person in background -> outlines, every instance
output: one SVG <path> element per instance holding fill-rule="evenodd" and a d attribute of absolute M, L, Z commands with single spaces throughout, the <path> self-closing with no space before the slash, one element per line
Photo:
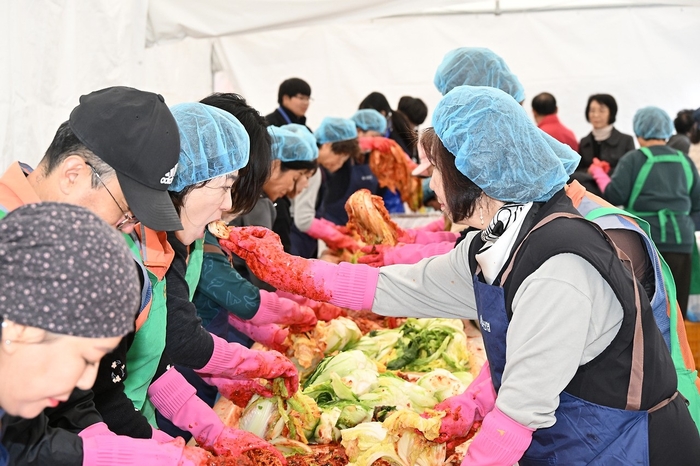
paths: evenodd
<path fill-rule="evenodd" d="M 0 359 L 0 412 L 29 419 L 40 416 L 45 408 L 54 408 L 69 399 L 74 387 L 89 391 L 95 380 L 98 364 L 103 356 L 117 346 L 124 335 L 134 330 L 134 318 L 140 305 L 140 286 L 133 259 L 124 241 L 113 228 L 84 208 L 58 202 L 44 202 L 19 207 L 8 214 L 0 224 L 0 274 L 3 290 L 0 306 L 1 338 Z M 9 460 L 7 451 L 0 445 L 0 465 L 6 466 Z M 60 364 L 55 363 L 60 354 Z"/>
<path fill-rule="evenodd" d="M 671 119 L 666 112 L 656 107 L 645 107 L 636 112 L 633 121 L 634 132 L 641 147 L 626 154 L 619 160 L 618 167 L 610 178 L 598 160 L 594 160 L 589 170 L 599 186 L 605 198 L 614 205 L 623 205 L 625 210 L 646 220 L 651 228 L 651 236 L 661 254 L 670 267 L 675 283 L 678 303 L 685 318 L 687 310 L 691 273 L 691 254 L 695 242 L 694 223 L 689 214 L 700 211 L 700 186 L 698 182 L 698 171 L 688 156 L 667 146 L 666 142 L 673 132 Z"/>
<path fill-rule="evenodd" d="M 385 116 L 376 110 L 372 109 L 362 109 L 355 112 L 350 118 L 355 123 L 357 130 L 357 134 L 359 138 L 366 137 L 380 137 L 385 135 L 387 128 L 387 121 Z"/>
<path fill-rule="evenodd" d="M 691 142 L 689 136 L 694 123 L 693 116 L 694 111 L 692 109 L 688 110 L 682 110 L 678 112 L 676 117 L 673 122 L 677 134 L 672 135 L 667 142 L 667 146 L 679 150 L 687 155 L 690 147 Z"/>
<path fill-rule="evenodd" d="M 402 96 L 398 103 L 397 109 L 403 113 L 408 119 L 415 129 L 423 123 L 427 117 L 428 112 L 428 108 L 422 99 L 409 96 Z"/>
<path fill-rule="evenodd" d="M 278 94 L 278 100 L 279 107 L 271 113 L 265 116 L 268 125 L 279 126 L 292 123 L 306 125 L 306 115 L 311 99 L 311 88 L 307 82 L 299 78 L 289 78 L 282 82 L 279 87 Z"/>
<path fill-rule="evenodd" d="M 694 163 L 696 167 L 700 171 L 700 108 L 699 108 L 693 112 L 693 118 L 694 122 L 691 128 L 689 137 L 691 143 L 688 154 L 690 158 Z"/>
<path fill-rule="evenodd" d="M 437 105 L 433 115 L 435 134 L 428 154 L 435 166 L 431 184 L 453 220 L 476 228 L 451 252 L 412 264 L 373 268 L 351 263 L 332 264 L 283 255 L 278 239 L 269 231 L 251 230 L 221 241 L 223 246 L 244 257 L 251 268 L 280 288 L 303 293 L 354 309 L 370 309 L 379 315 L 479 319 L 488 361 L 469 389 L 438 404 L 435 409 L 442 412 L 439 442 L 462 438 L 477 420 L 483 424 L 466 451 L 463 465 L 526 466 L 545 464 L 592 464 L 695 465 L 700 455 L 700 437 L 683 398 L 677 394 L 676 370 L 654 318 L 651 305 L 640 283 L 629 273 L 629 260 L 597 226 L 581 218 L 564 190 L 568 177 L 562 162 L 519 104 L 499 89 L 461 86 L 448 93 Z"/>
<path fill-rule="evenodd" d="M 418 137 L 417 131 L 419 126 L 424 122 L 427 117 L 428 111 L 427 105 L 420 98 L 416 98 L 409 96 L 402 96 L 399 101 L 397 109 L 405 115 L 413 128 L 412 145 L 412 152 L 409 154 L 414 162 L 418 163 L 419 159 L 416 142 Z"/>
<path fill-rule="evenodd" d="M 359 170 L 352 170 L 353 166 L 361 156 L 355 123 L 349 119 L 333 117 L 325 117 L 315 134 L 318 151 L 318 162 L 321 167 L 309 180 L 308 188 L 302 192 L 293 200 L 291 211 L 294 222 L 292 229 L 292 254 L 309 258 L 318 256 L 317 239 L 321 239 L 330 247 L 336 249 L 348 249 L 355 251 L 360 248 L 355 241 L 337 228 L 347 222 L 347 214 L 344 208 L 345 200 L 358 189 L 367 188 L 376 193 L 377 181 L 367 165 L 363 165 L 366 169 L 364 174 Z"/>
<path fill-rule="evenodd" d="M 399 110 L 392 110 L 386 97 L 382 94 L 378 92 L 372 92 L 359 104 L 359 109 L 373 109 L 379 112 L 386 117 L 388 123 L 385 136 L 395 141 L 408 156 L 414 158 L 417 154 L 413 155 L 416 150 L 416 135 L 414 127 L 404 113 Z M 391 213 L 404 213 L 405 209 L 399 192 L 393 192 L 387 189 L 382 189 L 380 193 L 383 199 L 388 212 Z"/>
<path fill-rule="evenodd" d="M 578 151 L 578 142 L 573 132 L 562 124 L 557 115 L 558 109 L 555 97 L 551 93 L 543 92 L 534 97 L 531 102 L 533 115 L 536 123 L 539 128 L 557 140 L 570 146 L 573 150 Z"/>
<path fill-rule="evenodd" d="M 525 99 L 525 93 L 522 85 L 516 75 L 512 73 L 504 60 L 498 55 L 489 49 L 476 47 L 460 47 L 447 52 L 437 69 L 434 78 L 434 85 L 443 96 L 456 87 L 464 85 L 493 87 L 500 89 L 510 95 L 521 105 Z"/>
<path fill-rule="evenodd" d="M 373 109 L 379 112 L 386 118 L 388 123 L 386 132 L 383 136 L 387 137 L 396 141 L 407 154 L 411 155 L 415 146 L 415 136 L 414 125 L 412 125 L 407 116 L 401 110 L 393 110 L 385 96 L 381 93 L 377 92 L 372 92 L 360 102 L 358 109 Z"/>
<path fill-rule="evenodd" d="M 618 109 L 616 101 L 613 96 L 606 94 L 596 94 L 589 97 L 586 107 L 585 118 L 592 126 L 592 131 L 579 142 L 579 152 L 581 159 L 578 170 L 585 173 L 595 157 L 609 165 L 609 174 L 612 175 L 618 162 L 623 155 L 635 149 L 633 137 L 622 133 L 613 127 Z"/>

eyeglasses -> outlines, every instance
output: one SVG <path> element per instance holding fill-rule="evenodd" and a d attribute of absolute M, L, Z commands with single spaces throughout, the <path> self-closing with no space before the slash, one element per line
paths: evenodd
<path fill-rule="evenodd" d="M 297 98 L 300 100 L 304 102 L 308 102 L 313 101 L 313 100 L 314 99 L 309 96 L 301 94 L 296 94 L 296 95 L 292 97 Z"/>
<path fill-rule="evenodd" d="M 138 223 L 138 219 L 130 214 L 124 210 L 108 188 L 104 182 L 99 174 L 91 164 L 85 164 L 89 166 L 93 173 L 110 196 L 114 201 L 117 206 L 122 213 L 124 217 L 116 226 L 117 229 L 120 230 L 127 225 L 132 224 Z"/>

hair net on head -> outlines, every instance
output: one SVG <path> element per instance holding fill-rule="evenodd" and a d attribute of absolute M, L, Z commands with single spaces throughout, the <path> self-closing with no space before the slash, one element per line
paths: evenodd
<path fill-rule="evenodd" d="M 659 139 L 668 140 L 673 133 L 673 124 L 669 115 L 663 110 L 657 107 L 649 106 L 641 109 L 636 112 L 633 118 L 633 128 L 635 135 L 644 139 Z"/>
<path fill-rule="evenodd" d="M 267 130 L 271 137 L 272 141 L 271 148 L 272 156 L 284 162 L 307 161 L 312 161 L 316 159 L 318 151 L 316 148 L 316 154 L 300 134 L 291 131 L 283 127 L 268 126 Z"/>
<path fill-rule="evenodd" d="M 568 176 L 560 159 L 547 142 L 542 131 L 533 125 L 524 109 L 512 98 L 500 90 L 486 87 L 460 86 L 447 93 L 438 104 L 433 114 L 433 125 L 436 133 L 445 146 L 455 157 L 455 167 L 493 199 L 508 202 L 546 201 L 562 188 L 568 180 Z"/>
<path fill-rule="evenodd" d="M 249 161 L 250 141 L 249 136 L 242 124 L 231 114 L 218 108 L 199 103 L 184 103 L 172 106 L 171 111 L 177 123 L 180 134 L 180 153 L 177 171 L 169 190 L 176 192 L 182 191 L 185 187 L 231 173 L 244 167 Z"/>
<path fill-rule="evenodd" d="M 501 90 L 512 96 L 519 103 L 525 99 L 524 88 L 518 79 L 511 71 L 503 59 L 487 48 L 467 47 L 461 47 L 447 53 L 438 67 L 434 79 L 434 83 L 439 91 L 444 95 L 455 87 L 464 85 L 493 87 Z"/>
<path fill-rule="evenodd" d="M 357 127 L 364 131 L 375 131 L 383 135 L 385 133 L 387 126 L 387 120 L 381 113 L 373 109 L 360 109 L 350 119 L 353 120 Z"/>
<path fill-rule="evenodd" d="M 300 124 L 292 123 L 281 126 L 284 129 L 296 134 L 301 137 L 303 141 L 307 143 L 311 149 L 312 153 L 312 158 L 309 160 L 316 160 L 318 157 L 318 149 L 317 142 L 315 137 L 309 128 Z"/>
<path fill-rule="evenodd" d="M 434 82 L 439 91 L 444 95 L 455 87 L 463 85 L 492 87 L 503 91 L 510 95 L 519 103 L 525 99 L 524 89 L 516 75 L 512 73 L 503 59 L 488 48 L 463 47 L 452 50 L 445 55 L 435 74 Z M 567 174 L 572 174 L 578 166 L 580 159 L 580 155 L 568 146 L 556 140 L 549 135 L 545 135 L 545 139 L 563 163 Z"/>
<path fill-rule="evenodd" d="M 332 117 L 325 117 L 322 121 L 319 127 L 314 133 L 317 141 L 319 144 L 339 142 L 342 141 L 356 139 L 357 137 L 357 132 L 355 124 L 352 120 L 344 118 Z"/>

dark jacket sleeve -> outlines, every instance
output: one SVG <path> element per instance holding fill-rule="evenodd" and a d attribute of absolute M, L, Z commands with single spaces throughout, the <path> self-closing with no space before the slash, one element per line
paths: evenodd
<path fill-rule="evenodd" d="M 2 439 L 2 443 L 8 451 L 10 456 L 10 465 L 29 465 L 82 466 L 83 454 L 82 439 L 77 435 L 80 431 L 103 420 L 93 405 L 93 392 L 75 389 L 68 401 L 53 409 L 47 409 L 34 419 L 25 419 L 14 416 L 5 415 L 2 420 L 5 431 Z"/>
<path fill-rule="evenodd" d="M 152 438 L 152 429 L 146 418 L 135 408 L 132 402 L 126 395 L 124 383 L 128 375 L 126 360 L 128 350 L 135 334 L 131 333 L 122 339 L 118 347 L 112 352 L 104 356 L 101 361 L 93 388 L 95 405 L 111 431 L 119 435 L 124 435 L 135 438 Z"/>
<path fill-rule="evenodd" d="M 217 313 L 220 308 L 226 309 L 230 313 L 247 320 L 254 317 L 260 306 L 260 290 L 250 282 L 244 279 L 231 265 L 223 252 L 209 252 L 205 250 L 203 260 L 201 277 L 193 300 L 201 316 Z M 205 237 L 205 243 L 218 248 L 218 244 L 211 234 L 207 233 Z"/>
<path fill-rule="evenodd" d="M 187 263 L 187 247 L 176 238 L 174 233 L 170 232 L 167 239 L 175 251 L 175 256 L 171 265 L 166 274 L 167 317 L 166 352 L 175 364 L 194 369 L 200 369 L 206 365 L 213 353 L 213 337 L 201 326 L 201 320 L 196 314 L 196 309 L 194 305 L 189 299 L 189 288 L 185 278 Z"/>

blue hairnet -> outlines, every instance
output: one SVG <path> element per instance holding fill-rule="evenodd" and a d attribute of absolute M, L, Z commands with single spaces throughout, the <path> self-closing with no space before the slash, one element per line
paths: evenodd
<path fill-rule="evenodd" d="M 460 86 L 447 93 L 438 104 L 433 114 L 433 125 L 436 133 L 445 146 L 455 157 L 455 167 L 493 199 L 508 202 L 547 201 L 567 183 L 568 176 L 560 159 L 548 143 L 544 132 L 533 125 L 524 109 L 512 98 L 500 90 L 487 87 Z"/>
<path fill-rule="evenodd" d="M 250 141 L 249 136 L 242 124 L 231 114 L 218 108 L 199 103 L 184 103 L 172 106 L 171 111 L 177 123 L 180 134 L 180 153 L 178 167 L 173 181 L 168 189 L 177 193 L 186 187 L 224 175 L 231 173 L 245 166 L 249 161 Z"/>
<path fill-rule="evenodd" d="M 318 155 L 318 151 L 314 143 L 315 153 L 303 136 L 284 127 L 268 126 L 267 130 L 271 137 L 272 141 L 271 149 L 273 158 L 281 160 L 283 162 L 312 161 L 316 159 Z"/>
<path fill-rule="evenodd" d="M 385 133 L 387 126 L 387 120 L 381 113 L 374 109 L 359 109 L 351 118 L 357 127 L 364 131 L 376 131 L 382 135 Z"/>
<path fill-rule="evenodd" d="M 355 139 L 357 138 L 357 132 L 355 124 L 353 121 L 345 118 L 331 117 L 325 117 L 322 121 L 319 127 L 315 132 L 315 136 L 318 144 L 331 143 L 348 140 Z"/>
<path fill-rule="evenodd" d="M 447 53 L 438 67 L 434 79 L 434 83 L 438 90 L 444 95 L 455 87 L 463 85 L 492 87 L 500 89 L 510 95 L 519 103 L 525 99 L 524 89 L 517 77 L 512 73 L 503 59 L 487 48 L 461 47 Z"/>
<path fill-rule="evenodd" d="M 281 126 L 281 128 L 285 129 L 300 136 L 309 146 L 312 152 L 312 158 L 309 160 L 316 160 L 318 157 L 318 149 L 317 142 L 315 137 L 309 128 L 300 124 L 292 123 Z"/>
<path fill-rule="evenodd" d="M 669 115 L 663 110 L 657 107 L 649 106 L 641 109 L 636 112 L 633 118 L 633 128 L 635 135 L 644 139 L 661 139 L 666 140 L 670 138 L 674 131 L 673 123 Z"/>
<path fill-rule="evenodd" d="M 452 50 L 446 54 L 435 75 L 434 82 L 439 91 L 444 95 L 455 87 L 463 85 L 492 87 L 503 91 L 510 95 L 519 103 L 525 99 L 524 89 L 516 75 L 512 73 L 503 59 L 487 48 L 463 47 Z M 568 175 L 572 174 L 578 166 L 580 161 L 580 155 L 569 146 L 558 141 L 547 134 L 545 140 L 561 160 Z"/>

